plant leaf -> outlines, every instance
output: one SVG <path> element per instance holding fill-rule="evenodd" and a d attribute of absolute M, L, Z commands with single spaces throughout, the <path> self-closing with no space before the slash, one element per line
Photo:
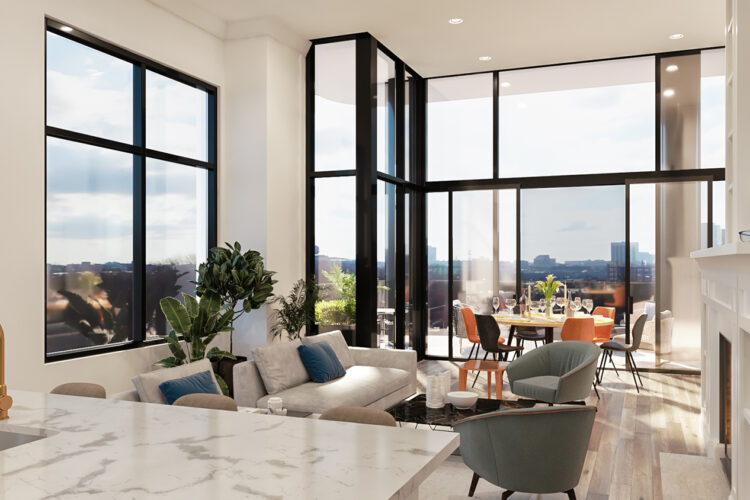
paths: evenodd
<path fill-rule="evenodd" d="M 228 396 L 229 396 L 229 389 L 226 383 L 223 379 L 222 377 L 217 374 L 215 374 L 216 380 L 218 385 L 221 390 L 223 395 Z"/>
<path fill-rule="evenodd" d="M 186 308 L 180 301 L 173 297 L 167 297 L 160 300 L 160 306 L 169 323 L 176 332 L 183 335 L 189 332 L 191 325 L 191 319 Z"/>
<path fill-rule="evenodd" d="M 193 318 L 197 316 L 199 307 L 198 300 L 193 296 L 183 292 L 182 294 L 185 306 L 187 310 L 190 317 Z"/>

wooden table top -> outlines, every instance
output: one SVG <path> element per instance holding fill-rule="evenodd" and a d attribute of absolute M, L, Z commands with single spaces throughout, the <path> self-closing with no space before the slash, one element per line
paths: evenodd
<path fill-rule="evenodd" d="M 509 363 L 505 361 L 485 360 L 478 360 L 473 360 L 467 361 L 460 367 L 464 370 L 479 371 L 502 371 L 506 369 Z"/>
<path fill-rule="evenodd" d="M 493 315 L 496 321 L 501 324 L 515 326 L 527 326 L 541 328 L 549 328 L 562 327 L 566 317 L 561 314 L 554 314 L 549 318 L 542 314 L 532 314 L 531 318 L 518 315 Z M 595 326 L 605 326 L 614 324 L 614 320 L 603 316 L 591 316 L 587 314 L 576 314 L 576 318 L 594 317 Z"/>

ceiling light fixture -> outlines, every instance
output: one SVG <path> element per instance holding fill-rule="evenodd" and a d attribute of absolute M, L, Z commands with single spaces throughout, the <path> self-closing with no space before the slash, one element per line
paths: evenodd
<path fill-rule="evenodd" d="M 61 26 L 60 30 L 61 29 L 64 32 L 72 32 L 73 30 L 73 28 L 69 26 Z"/>
<path fill-rule="evenodd" d="M 674 40 L 676 40 L 684 38 L 684 34 L 680 33 L 676 33 L 669 36 L 669 39 Z"/>
<path fill-rule="evenodd" d="M 666 66 L 666 71 L 669 72 L 675 72 L 679 70 L 678 65 L 673 64 Z"/>
<path fill-rule="evenodd" d="M 463 23 L 463 19 L 461 18 L 450 18 L 448 22 L 453 25 L 457 25 Z"/>
<path fill-rule="evenodd" d="M 500 85 L 504 88 L 507 88 L 511 86 L 511 83 L 506 81 L 502 81 Z"/>
<path fill-rule="evenodd" d="M 665 89 L 663 93 L 663 96 L 669 98 L 674 96 L 675 94 L 675 90 L 670 88 L 666 89 Z"/>
<path fill-rule="evenodd" d="M 490 56 L 480 56 L 478 59 L 481 61 L 489 61 L 493 58 Z"/>

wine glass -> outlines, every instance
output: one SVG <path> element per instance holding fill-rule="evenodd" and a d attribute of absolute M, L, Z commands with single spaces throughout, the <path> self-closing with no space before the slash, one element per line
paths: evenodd
<path fill-rule="evenodd" d="M 588 314 L 590 315 L 593 308 L 594 307 L 592 299 L 584 299 L 582 302 L 582 307 L 586 309 Z"/>
<path fill-rule="evenodd" d="M 542 298 L 544 299 L 540 299 L 538 303 L 538 310 L 543 314 L 546 308 L 546 298 Z"/>
<path fill-rule="evenodd" d="M 561 308 L 561 310 L 564 310 L 565 305 L 567 301 L 568 300 L 564 297 L 561 296 L 556 298 L 556 302 L 557 306 Z"/>
<path fill-rule="evenodd" d="M 535 314 L 539 312 L 539 309 L 541 301 L 530 301 L 529 304 L 529 309 L 532 314 Z"/>
<path fill-rule="evenodd" d="M 516 299 L 510 298 L 505 300 L 505 304 L 508 311 L 511 315 L 514 313 L 514 309 L 517 303 Z"/>
<path fill-rule="evenodd" d="M 582 305 L 580 297 L 576 297 L 576 299 L 570 302 L 569 306 L 574 312 L 575 313 L 579 311 L 581 309 Z"/>
<path fill-rule="evenodd" d="M 492 299 L 492 303 L 493 309 L 495 314 L 497 314 L 500 304 L 500 300 L 498 296 L 494 296 Z"/>

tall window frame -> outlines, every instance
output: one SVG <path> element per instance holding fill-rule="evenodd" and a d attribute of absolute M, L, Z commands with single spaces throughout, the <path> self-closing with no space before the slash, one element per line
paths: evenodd
<path fill-rule="evenodd" d="M 107 42 L 70 25 L 47 17 L 44 32 L 54 34 L 131 64 L 133 69 L 133 99 L 132 103 L 133 133 L 132 143 L 122 142 L 64 128 L 48 125 L 48 101 L 45 97 L 45 179 L 48 171 L 47 142 L 50 138 L 127 154 L 133 157 L 132 260 L 132 295 L 130 313 L 131 338 L 126 341 L 60 351 L 50 352 L 48 346 L 48 332 L 45 324 L 45 363 L 97 354 L 138 348 L 163 343 L 160 338 L 146 338 L 146 246 L 147 160 L 156 160 L 195 169 L 201 169 L 206 172 L 206 248 L 216 247 L 217 237 L 217 185 L 218 151 L 217 108 L 218 88 L 196 78 Z M 205 159 L 188 157 L 151 148 L 147 142 L 147 72 L 163 77 L 199 90 L 205 93 L 207 98 L 206 123 L 206 144 Z M 47 253 L 48 223 L 45 215 L 45 266 L 47 266 Z M 47 182 L 45 182 L 45 214 L 47 213 Z M 48 284 L 48 278 L 45 272 L 45 294 Z M 45 43 L 45 68 L 48 56 Z M 48 83 L 45 75 L 45 96 Z"/>

